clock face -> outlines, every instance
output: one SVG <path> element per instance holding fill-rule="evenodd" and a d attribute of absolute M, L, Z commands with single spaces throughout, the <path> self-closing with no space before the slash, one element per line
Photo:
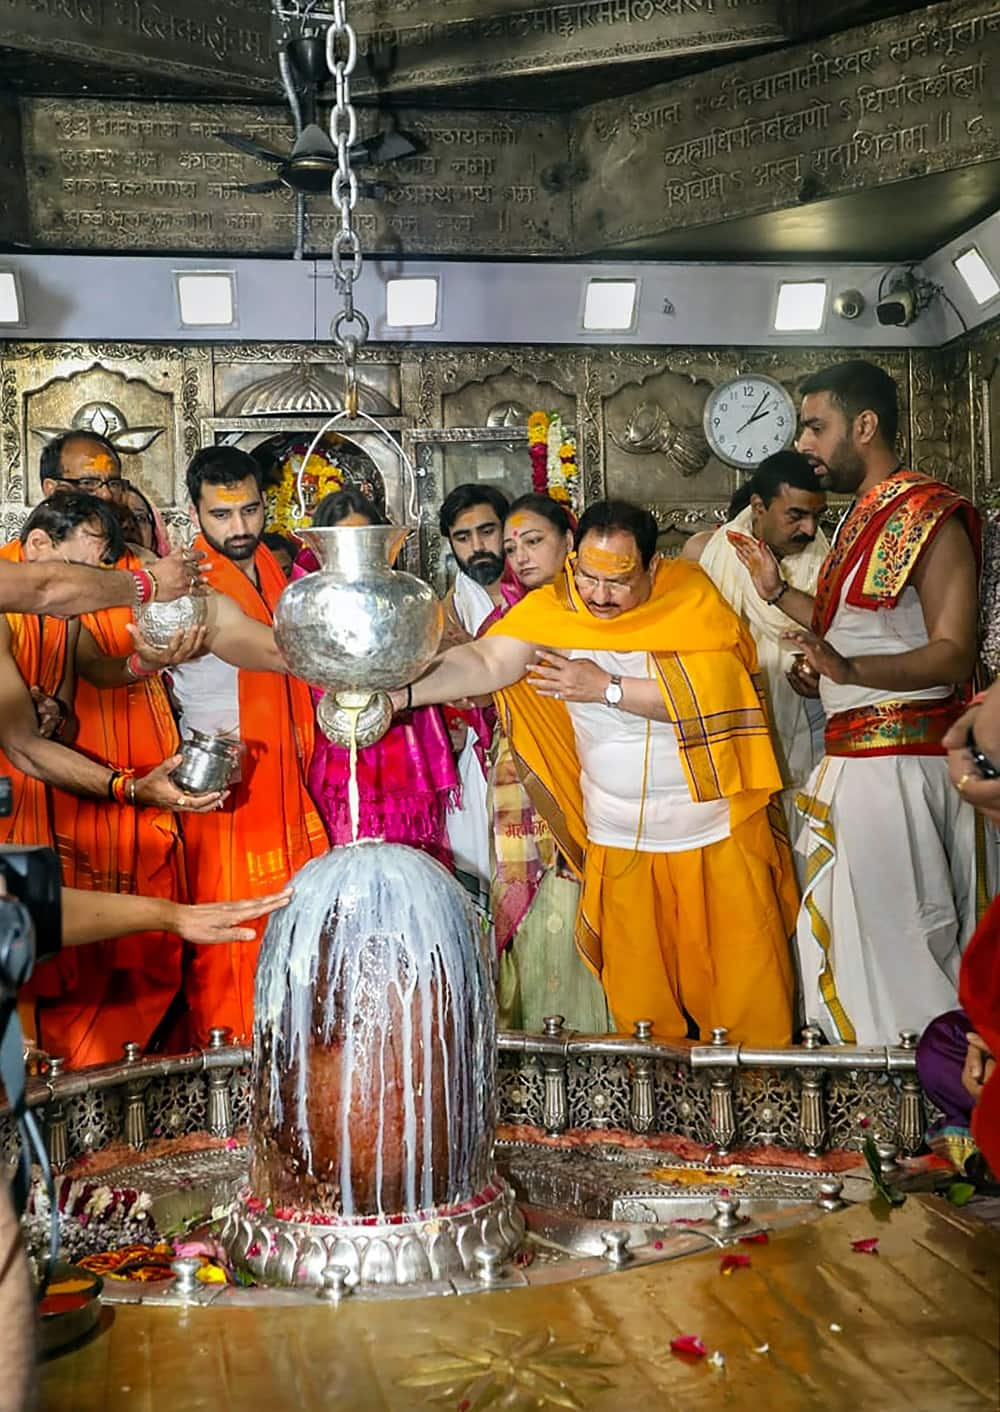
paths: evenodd
<path fill-rule="evenodd" d="M 762 376 L 750 374 L 730 379 L 716 387 L 709 396 L 704 409 L 704 433 L 713 452 L 728 464 L 744 468 L 755 468 L 766 457 L 789 446 L 794 437 L 797 424 L 796 410 L 790 394 L 775 380 Z"/>

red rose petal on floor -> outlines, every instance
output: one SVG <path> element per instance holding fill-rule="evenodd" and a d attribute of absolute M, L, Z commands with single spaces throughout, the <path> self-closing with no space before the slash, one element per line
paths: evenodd
<path fill-rule="evenodd" d="M 853 1241 L 851 1243 L 853 1250 L 860 1253 L 878 1254 L 879 1237 L 872 1237 Z"/>
<path fill-rule="evenodd" d="M 751 1259 L 749 1256 L 732 1253 L 728 1253 L 722 1256 L 720 1263 L 720 1271 L 725 1274 L 729 1273 L 735 1269 L 748 1268 L 751 1264 Z"/>
<path fill-rule="evenodd" d="M 700 1358 L 707 1355 L 708 1350 L 700 1338 L 694 1335 L 684 1335 L 673 1339 L 670 1344 L 670 1351 L 676 1354 L 685 1355 L 689 1357 Z"/>
<path fill-rule="evenodd" d="M 739 1243 L 743 1245 L 754 1244 L 762 1245 L 769 1243 L 769 1233 L 762 1231 L 747 1235 L 739 1238 Z"/>

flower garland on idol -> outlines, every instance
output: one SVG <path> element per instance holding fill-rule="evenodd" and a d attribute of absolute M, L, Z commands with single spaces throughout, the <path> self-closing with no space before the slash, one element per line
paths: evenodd
<path fill-rule="evenodd" d="M 535 493 L 546 494 L 551 498 L 572 508 L 576 505 L 578 485 L 578 472 L 576 443 L 566 432 L 560 414 L 535 411 L 527 422 L 529 449 L 532 471 L 532 488 Z"/>
<path fill-rule="evenodd" d="M 282 477 L 279 484 L 269 486 L 265 493 L 267 528 L 289 534 L 310 526 L 313 509 L 323 497 L 343 488 L 343 472 L 322 445 L 309 459 L 303 477 L 303 497 L 306 513 L 302 516 L 298 515 L 297 479 L 302 461 L 310 443 L 303 441 L 291 447 L 281 463 Z"/>

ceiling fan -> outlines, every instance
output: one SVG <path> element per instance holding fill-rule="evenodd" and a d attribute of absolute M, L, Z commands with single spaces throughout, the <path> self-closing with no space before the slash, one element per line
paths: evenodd
<path fill-rule="evenodd" d="M 302 34 L 288 41 L 279 52 L 279 68 L 290 104 L 297 136 L 290 152 L 280 153 L 242 134 L 223 130 L 216 135 L 226 144 L 277 169 L 272 179 L 240 185 L 238 189 L 247 193 L 271 193 L 286 188 L 299 195 L 328 192 L 338 163 L 336 146 L 316 121 L 316 100 L 319 89 L 330 76 L 326 60 L 325 38 L 316 34 Z M 394 128 L 356 142 L 347 152 L 352 169 L 390 164 L 420 153 L 422 145 L 418 139 Z M 387 189 L 375 183 L 358 183 L 358 196 L 380 198 Z"/>

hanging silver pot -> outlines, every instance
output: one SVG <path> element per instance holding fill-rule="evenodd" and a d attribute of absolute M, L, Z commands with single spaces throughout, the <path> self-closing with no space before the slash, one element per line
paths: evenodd
<path fill-rule="evenodd" d="M 389 727 L 392 712 L 383 693 L 415 680 L 428 668 L 438 649 L 443 625 L 443 609 L 432 589 L 420 579 L 392 567 L 409 531 L 395 526 L 339 526 L 298 532 L 320 561 L 320 570 L 291 583 L 282 593 L 274 614 L 275 641 L 291 673 L 326 690 L 318 715 L 324 733 L 338 744 L 349 745 L 353 719 L 358 721 L 358 745 L 373 744 Z"/>

